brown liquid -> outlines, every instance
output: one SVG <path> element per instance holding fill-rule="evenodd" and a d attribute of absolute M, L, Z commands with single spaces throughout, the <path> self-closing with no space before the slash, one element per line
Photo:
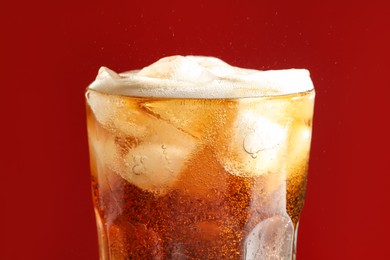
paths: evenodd
<path fill-rule="evenodd" d="M 143 133 L 132 136 L 117 129 L 115 123 L 99 122 L 90 107 L 87 105 L 88 127 L 91 149 L 91 164 L 93 196 L 99 230 L 101 259 L 245 259 L 247 238 L 257 224 L 276 215 L 291 217 L 292 225 L 296 227 L 304 200 L 307 171 L 308 150 L 298 158 L 287 156 L 293 153 L 294 145 L 283 145 L 276 166 L 265 172 L 248 175 L 248 167 L 244 165 L 243 175 L 239 176 L 236 171 L 231 171 L 224 164 L 224 159 L 241 161 L 242 157 L 233 152 L 220 152 L 228 147 L 234 134 L 238 109 L 254 110 L 258 107 L 273 107 L 289 110 L 289 116 L 282 115 L 287 111 L 277 112 L 265 109 L 261 114 L 288 129 L 286 143 L 293 144 L 301 125 L 310 130 L 312 104 L 311 93 L 301 96 L 292 101 L 290 96 L 268 99 L 248 99 L 238 107 L 238 100 L 205 100 L 150 99 L 119 97 L 125 105 L 121 104 L 120 108 L 136 109 L 140 115 L 148 115 L 143 119 L 134 119 L 135 114 L 128 115 L 127 120 L 149 126 Z M 127 155 L 140 145 L 148 143 L 148 139 L 156 142 L 153 136 L 166 133 L 152 130 L 154 121 L 163 121 L 175 126 L 177 138 L 188 136 L 188 140 L 195 140 L 196 144 L 189 154 L 179 172 L 172 175 L 173 181 L 159 182 L 149 185 L 136 180 L 133 184 L 128 174 L 142 175 L 144 171 L 138 171 L 136 160 L 143 160 L 133 155 L 129 168 L 117 168 L 111 164 L 123 163 Z M 115 161 L 107 162 L 110 157 L 103 157 L 93 146 L 94 139 L 100 139 L 102 146 L 106 144 L 104 140 L 111 140 L 117 154 Z M 161 140 L 163 151 L 170 151 L 171 136 Z M 89 98 L 99 97 L 110 98 L 110 96 L 93 92 Z M 261 151 L 250 160 L 260 160 L 262 155 Z M 308 115 L 299 110 L 308 107 Z M 165 169 L 164 167 L 152 165 L 153 169 Z M 191 113 L 198 113 L 199 117 L 191 117 Z M 156 112 L 163 111 L 168 111 L 166 115 Z M 176 164 L 168 159 L 166 160 L 170 164 Z M 125 169 L 127 173 L 119 173 Z M 176 116 L 183 114 L 182 118 Z"/>

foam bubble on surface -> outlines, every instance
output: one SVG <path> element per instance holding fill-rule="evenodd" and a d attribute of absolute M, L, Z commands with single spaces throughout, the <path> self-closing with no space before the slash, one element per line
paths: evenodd
<path fill-rule="evenodd" d="M 163 58 L 152 64 L 140 70 L 135 70 L 122 73 L 119 74 L 105 67 L 100 68 L 99 73 L 96 79 L 88 88 L 111 94 L 134 96 L 159 97 L 196 98 L 230 98 L 281 95 L 308 91 L 313 89 L 313 85 L 308 70 L 302 69 L 274 70 L 264 71 L 234 67 L 215 57 L 197 56 L 179 56 L 177 55 Z"/>

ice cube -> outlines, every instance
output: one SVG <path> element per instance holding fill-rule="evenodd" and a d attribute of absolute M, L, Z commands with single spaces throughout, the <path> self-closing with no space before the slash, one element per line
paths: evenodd
<path fill-rule="evenodd" d="M 150 115 L 155 116 L 171 124 L 182 131 L 191 135 L 197 138 L 207 138 L 206 135 L 214 133 L 216 129 L 220 129 L 225 124 L 225 120 L 229 113 L 229 112 L 225 107 L 229 105 L 229 101 L 225 101 L 225 104 L 221 102 L 208 100 L 180 99 L 168 99 L 166 100 L 149 101 L 143 103 L 142 107 L 145 111 L 150 113 Z"/>
<path fill-rule="evenodd" d="M 245 259 L 252 260 L 262 259 L 267 260 L 286 260 L 291 259 L 294 239 L 294 228 L 290 218 L 288 216 L 276 215 L 266 219 L 257 224 L 245 240 Z"/>
<path fill-rule="evenodd" d="M 289 163 L 290 162 L 299 162 L 306 161 L 308 158 L 310 150 L 311 138 L 311 127 L 304 125 L 296 125 L 292 127 L 292 132 L 288 145 L 288 152 L 287 154 Z"/>
<path fill-rule="evenodd" d="M 88 95 L 88 103 L 98 123 L 96 129 L 90 131 L 94 152 L 101 163 L 131 183 L 142 189 L 162 194 L 170 186 L 175 182 L 180 171 L 189 155 L 195 148 L 197 141 L 194 137 L 177 128 L 168 122 L 160 119 L 158 115 L 146 111 L 134 100 L 130 98 L 103 94 L 92 91 Z"/>
<path fill-rule="evenodd" d="M 279 124 L 271 121 L 266 117 L 252 110 L 242 109 L 238 108 L 238 115 L 236 120 L 228 133 L 222 137 L 226 140 L 220 142 L 228 142 L 227 146 L 217 149 L 218 158 L 226 170 L 232 174 L 244 177 L 252 177 L 271 172 L 279 172 L 282 166 L 281 160 L 286 146 L 285 142 L 287 134 L 286 128 Z"/>
<path fill-rule="evenodd" d="M 139 188 L 160 194 L 164 194 L 170 186 L 171 186 L 176 182 L 179 175 L 184 164 L 188 159 L 190 154 L 196 145 L 190 137 L 188 140 L 182 140 L 182 142 L 170 142 L 158 141 L 143 143 L 130 150 L 124 157 L 122 163 L 121 162 L 122 168 L 118 172 L 122 177 Z"/>
<path fill-rule="evenodd" d="M 140 110 L 137 103 L 134 99 L 118 96 L 105 94 L 93 91 L 89 91 L 87 94 L 87 101 L 97 121 L 106 129 L 112 133 L 118 135 L 130 135 L 136 137 L 144 136 L 147 130 L 154 121 Z"/>
<path fill-rule="evenodd" d="M 170 186 L 175 183 L 183 167 L 185 162 L 189 159 L 189 155 L 195 150 L 197 143 L 195 138 L 179 130 L 170 124 L 156 118 L 150 118 L 150 123 L 145 131 L 145 138 L 141 138 L 136 141 L 131 141 L 133 137 L 118 138 L 121 140 L 116 143 L 118 149 L 122 152 L 120 158 L 112 169 L 126 180 L 140 188 L 158 194 L 164 194 Z"/>
<path fill-rule="evenodd" d="M 195 149 L 196 143 L 193 138 L 182 133 L 172 131 L 172 127 L 170 132 L 162 132 L 160 136 L 150 137 L 149 142 L 133 143 L 129 146 L 123 147 L 128 144 L 121 143 L 127 138 L 118 138 L 103 130 L 106 133 L 91 134 L 90 142 L 91 146 L 91 155 L 95 157 L 97 172 L 106 172 L 108 170 L 112 171 L 119 175 L 130 183 L 142 189 L 160 194 L 164 194 L 167 188 L 171 186 L 177 179 L 185 163 L 189 158 L 189 154 Z M 107 178 L 99 175 L 99 180 Z M 174 135 L 175 141 L 173 140 L 172 135 Z"/>
<path fill-rule="evenodd" d="M 295 96 L 289 100 L 288 107 L 286 113 L 287 114 L 296 120 L 301 120 L 306 122 L 310 124 L 313 117 L 313 113 L 314 103 L 315 94 L 316 93 L 312 92 L 304 95 Z"/>
<path fill-rule="evenodd" d="M 89 124 L 88 131 L 90 150 L 91 157 L 95 159 L 96 174 L 100 177 L 99 173 L 105 171 L 106 166 L 110 169 L 116 169 L 120 157 L 117 146 L 115 143 L 115 137 L 108 132 L 103 129 L 99 126 L 94 126 L 91 124 Z"/>
<path fill-rule="evenodd" d="M 286 180 L 285 176 L 282 172 L 281 174 L 269 174 L 263 175 L 256 179 L 254 185 L 254 190 L 253 197 L 251 202 L 251 206 L 253 210 L 257 213 L 259 213 L 263 216 L 268 216 L 271 214 L 286 214 L 286 195 L 287 191 L 286 186 Z"/>
<path fill-rule="evenodd" d="M 313 114 L 314 97 L 314 93 L 311 93 L 306 96 L 294 98 L 289 105 L 287 113 L 291 119 L 290 127 L 290 131 L 287 143 L 288 143 L 287 160 L 289 164 L 289 168 L 294 170 L 298 168 L 307 163 L 310 149 L 311 139 L 312 120 Z"/>

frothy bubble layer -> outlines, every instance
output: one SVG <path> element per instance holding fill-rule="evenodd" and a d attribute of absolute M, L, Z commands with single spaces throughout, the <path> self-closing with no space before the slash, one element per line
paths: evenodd
<path fill-rule="evenodd" d="M 265 71 L 241 68 L 232 66 L 217 58 L 202 56 L 169 56 L 161 59 L 151 65 L 139 70 L 135 70 L 122 73 L 117 73 L 105 67 L 101 67 L 95 81 L 88 88 L 106 93 L 129 96 L 154 97 L 189 98 L 228 98 L 251 97 L 282 95 L 310 91 L 314 88 L 308 70 L 304 69 L 271 70 Z"/>

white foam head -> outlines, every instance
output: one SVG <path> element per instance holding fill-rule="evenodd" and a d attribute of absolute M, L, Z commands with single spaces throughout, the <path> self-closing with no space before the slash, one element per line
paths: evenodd
<path fill-rule="evenodd" d="M 115 72 L 105 67 L 101 67 L 95 81 L 88 88 L 111 94 L 131 96 L 154 97 L 197 98 L 228 98 L 251 97 L 282 95 L 309 91 L 313 89 L 313 85 L 308 70 L 304 69 L 270 70 L 264 71 L 240 68 L 232 66 L 219 59 L 213 57 L 199 56 L 169 56 L 161 59 L 151 65 L 140 70 L 134 70 L 118 74 Z"/>

